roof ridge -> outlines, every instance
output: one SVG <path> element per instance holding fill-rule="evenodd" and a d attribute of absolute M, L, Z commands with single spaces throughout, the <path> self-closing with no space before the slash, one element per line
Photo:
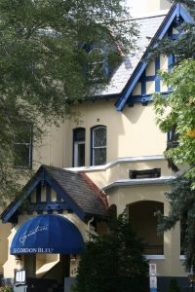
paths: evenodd
<path fill-rule="evenodd" d="M 134 21 L 146 19 L 156 18 L 166 16 L 167 15 L 169 10 L 167 10 L 166 14 L 165 12 L 161 14 L 156 14 L 152 15 L 154 14 L 150 15 L 141 16 L 131 19 Z"/>
<path fill-rule="evenodd" d="M 107 198 L 104 192 L 95 184 L 85 172 L 81 172 L 80 174 L 81 176 L 85 181 L 91 189 L 91 190 L 95 192 L 97 196 L 102 202 L 107 209 L 108 207 L 108 203 Z"/>

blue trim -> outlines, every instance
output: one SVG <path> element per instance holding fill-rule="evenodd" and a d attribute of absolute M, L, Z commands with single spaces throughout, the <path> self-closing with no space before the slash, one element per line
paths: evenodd
<path fill-rule="evenodd" d="M 3 223 L 7 223 L 9 220 L 11 218 L 21 205 L 24 200 L 28 197 L 40 182 L 42 179 L 42 177 L 40 177 L 35 180 L 29 182 L 29 185 L 28 183 L 25 189 L 24 187 L 24 193 L 23 191 L 22 196 L 17 199 L 12 203 L 10 205 L 2 214 L 1 217 Z"/>
<path fill-rule="evenodd" d="M 179 14 L 183 19 L 186 23 L 194 23 L 194 19 L 193 18 L 190 14 L 185 8 L 184 6 L 180 4 L 181 5 L 177 4 L 179 5 L 178 10 L 179 8 Z"/>
<path fill-rule="evenodd" d="M 128 100 L 127 103 L 129 106 L 132 106 L 132 101 L 133 103 L 133 104 L 138 103 L 143 103 L 141 104 L 145 105 L 150 102 L 153 102 L 153 94 L 147 94 L 143 95 L 138 95 L 132 96 L 132 99 Z M 161 92 L 161 95 L 166 96 L 172 91 L 170 90 L 166 92 Z"/>
<path fill-rule="evenodd" d="M 145 76 L 144 79 L 146 82 L 149 81 L 155 81 L 156 76 L 154 75 L 152 76 Z"/>
<path fill-rule="evenodd" d="M 30 213 L 34 212 L 35 211 L 39 213 L 45 211 L 49 212 L 47 213 L 52 213 L 53 211 L 57 211 L 61 213 L 64 210 L 68 210 L 69 212 L 73 212 L 72 209 L 69 208 L 67 203 L 65 202 L 57 202 L 43 203 L 44 202 L 37 204 L 34 203 L 30 205 L 27 209 L 27 212 Z"/>
<path fill-rule="evenodd" d="M 8 207 L 1 215 L 2 222 L 5 223 L 11 221 L 11 217 L 14 216 L 14 215 L 22 204 L 24 200 L 28 198 L 35 189 L 43 182 L 49 185 L 58 195 L 57 195 L 59 199 L 63 198 L 64 204 L 66 201 L 67 207 L 67 209 L 71 210 L 77 214 L 81 219 L 84 219 L 85 215 L 84 211 L 77 205 L 61 187 L 48 173 L 45 167 L 41 166 L 35 175 L 27 184 L 24 188 L 20 197 L 13 202 Z M 37 206 L 41 206 L 40 208 L 40 212 L 44 211 L 43 210 L 42 205 L 40 201 Z M 52 196 L 50 195 L 46 193 L 46 196 Z"/>
<path fill-rule="evenodd" d="M 66 202 L 69 207 L 69 209 L 73 210 L 81 219 L 83 219 L 85 215 L 84 213 L 79 206 L 77 206 L 73 199 L 69 197 L 69 196 L 61 187 L 47 172 L 46 170 L 45 172 L 45 176 L 44 178 L 45 180 L 52 188 L 58 195 L 58 196 L 63 198 Z"/>
<path fill-rule="evenodd" d="M 144 54 L 142 58 L 139 63 L 135 69 L 126 86 L 121 95 L 115 104 L 117 112 L 118 111 L 122 111 L 124 108 L 126 103 L 140 78 L 147 66 L 147 62 L 142 61 L 148 58 L 147 57 L 150 49 L 151 48 L 155 48 L 156 44 L 157 46 L 157 41 L 161 40 L 165 35 L 167 33 L 175 18 L 181 16 L 184 20 L 185 22 L 190 23 L 194 23 L 193 19 L 183 6 L 180 4 L 175 4 L 170 10 L 168 14 L 164 20 L 161 25 Z M 131 103 L 133 102 L 132 100 Z"/>
<path fill-rule="evenodd" d="M 41 195 L 42 183 L 41 182 L 37 185 L 36 190 L 36 201 L 37 203 L 41 202 Z"/>
<path fill-rule="evenodd" d="M 141 79 L 141 95 L 145 95 L 146 93 L 146 70 L 145 72 L 144 70 L 143 75 Z"/>
<path fill-rule="evenodd" d="M 168 56 L 168 71 L 170 71 L 172 69 L 175 62 L 175 56 L 172 54 Z"/>
<path fill-rule="evenodd" d="M 155 61 L 155 77 L 156 75 L 155 80 L 155 92 L 160 92 L 160 83 L 161 79 L 159 75 L 160 65 L 160 57 L 157 57 Z"/>

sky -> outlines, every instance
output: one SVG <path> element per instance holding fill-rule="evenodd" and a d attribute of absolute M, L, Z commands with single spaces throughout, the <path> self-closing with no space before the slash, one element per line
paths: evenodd
<path fill-rule="evenodd" d="M 154 12 L 156 10 L 152 11 L 151 9 L 153 6 L 153 9 L 157 9 L 158 6 L 159 9 L 160 4 L 160 0 L 130 0 L 125 0 L 125 4 L 129 7 L 130 7 L 130 13 L 133 17 L 138 16 L 140 16 L 150 14 Z M 163 2 L 166 3 L 166 0 L 161 0 Z M 154 8 L 155 6 L 156 8 Z"/>
<path fill-rule="evenodd" d="M 129 8 L 130 6 L 130 11 L 132 16 L 136 16 L 140 14 L 143 15 L 146 10 L 147 10 L 146 7 L 147 9 L 147 4 L 148 0 L 135 0 L 137 1 L 130 0 L 126 0 L 126 6 L 127 4 Z"/>

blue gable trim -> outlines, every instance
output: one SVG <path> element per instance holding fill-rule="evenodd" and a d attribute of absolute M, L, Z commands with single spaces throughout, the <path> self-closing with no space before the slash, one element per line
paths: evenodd
<path fill-rule="evenodd" d="M 30 181 L 23 190 L 22 195 L 10 204 L 1 215 L 2 222 L 5 223 L 9 222 L 9 220 L 17 211 L 25 199 L 27 199 L 30 194 L 31 194 L 33 190 L 35 190 L 38 185 L 42 180 L 42 177 L 36 177 L 38 178 L 34 178 L 31 180 Z"/>
<path fill-rule="evenodd" d="M 176 5 L 173 5 L 168 14 L 165 18 L 157 32 L 154 37 L 151 41 L 149 45 L 142 58 L 135 69 L 126 86 L 121 95 L 115 104 L 117 112 L 118 111 L 122 111 L 127 103 L 128 99 L 145 70 L 148 64 L 145 60 L 147 58 L 149 49 L 153 48 L 157 45 L 157 41 L 161 40 L 165 35 L 166 34 L 173 23 L 174 20 L 179 17 L 182 17 L 185 22 L 187 23 L 191 23 L 195 22 L 183 5 L 179 4 L 174 4 Z M 155 84 L 155 88 L 159 91 L 159 88 L 160 80 L 156 80 Z"/>
<path fill-rule="evenodd" d="M 60 197 L 63 198 L 66 202 L 66 206 L 67 204 L 68 209 L 70 209 L 74 212 L 82 219 L 84 218 L 85 214 L 81 209 L 73 200 L 60 186 L 46 171 L 45 174 L 45 181 L 48 182 L 48 183 L 57 194 L 58 200 Z"/>
<path fill-rule="evenodd" d="M 34 190 L 36 190 L 36 195 L 39 202 L 40 194 L 40 185 L 45 182 L 51 186 L 51 187 L 57 194 L 58 199 L 63 197 L 64 201 L 65 201 L 63 205 L 67 207 L 67 209 L 71 209 L 74 212 L 82 219 L 86 216 L 84 212 L 69 196 L 60 186 L 56 181 L 52 178 L 44 167 L 45 166 L 41 166 L 35 175 L 27 184 L 23 189 L 20 196 L 8 206 L 5 210 L 1 215 L 2 222 L 5 223 L 10 222 L 12 217 L 16 214 L 18 210 L 21 206 L 24 201 L 25 200 L 29 197 Z M 47 199 L 51 199 L 50 189 L 46 188 L 46 193 Z M 37 206 L 39 203 L 38 201 Z"/>

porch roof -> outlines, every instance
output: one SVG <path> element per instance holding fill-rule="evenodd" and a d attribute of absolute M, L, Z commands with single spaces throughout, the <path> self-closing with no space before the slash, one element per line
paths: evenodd
<path fill-rule="evenodd" d="M 24 187 L 20 194 L 3 212 L 0 217 L 4 223 L 12 221 L 12 217 L 17 216 L 19 210 L 24 201 L 35 191 L 40 184 L 46 183 L 57 193 L 60 202 L 62 201 L 66 203 L 66 208 L 74 213 L 83 220 L 86 215 L 90 215 L 105 216 L 107 211 L 108 204 L 106 199 L 106 195 L 92 182 L 86 174 L 82 173 L 76 173 L 59 168 L 50 166 L 42 165 L 37 172 L 32 178 Z"/>

